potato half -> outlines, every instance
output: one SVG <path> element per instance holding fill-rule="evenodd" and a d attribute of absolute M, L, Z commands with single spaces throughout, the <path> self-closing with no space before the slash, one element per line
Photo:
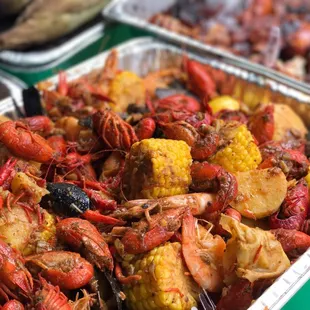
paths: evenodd
<path fill-rule="evenodd" d="M 280 104 L 274 104 L 274 121 L 275 125 L 274 130 L 273 140 L 278 141 L 285 140 L 294 134 L 298 134 L 302 139 L 307 133 L 307 129 L 304 124 L 302 120 L 288 105 Z M 291 132 L 293 127 L 294 132 L 295 133 Z"/>
<path fill-rule="evenodd" d="M 242 214 L 242 216 L 253 219 L 258 219 L 266 217 L 272 214 L 278 210 L 286 195 L 287 189 L 287 182 L 284 173 L 278 168 L 269 168 L 271 169 L 253 170 L 245 172 L 240 172 L 235 175 L 238 182 L 238 194 L 235 200 L 231 204 L 231 206 Z"/>

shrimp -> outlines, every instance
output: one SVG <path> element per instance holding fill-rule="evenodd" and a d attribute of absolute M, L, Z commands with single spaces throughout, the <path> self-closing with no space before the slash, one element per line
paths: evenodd
<path fill-rule="evenodd" d="M 223 239 L 217 235 L 214 236 L 207 231 L 201 226 L 199 228 L 197 237 L 195 228 L 197 223 L 190 211 L 187 211 L 183 217 L 182 232 L 182 252 L 187 266 L 194 279 L 202 288 L 212 292 L 218 292 L 222 289 L 223 283 L 223 277 L 222 262 L 226 245 Z M 201 236 L 201 232 L 204 232 L 204 236 Z"/>
<path fill-rule="evenodd" d="M 202 215 L 211 211 L 211 206 L 215 201 L 216 195 L 212 194 L 202 193 L 194 193 L 190 194 L 178 195 L 156 199 L 143 199 L 131 200 L 126 202 L 122 205 L 122 209 L 118 210 L 113 216 L 123 218 L 123 219 L 140 218 L 144 217 L 147 210 L 149 212 L 153 209 L 157 207 L 162 211 L 176 208 L 189 207 L 193 215 Z"/>

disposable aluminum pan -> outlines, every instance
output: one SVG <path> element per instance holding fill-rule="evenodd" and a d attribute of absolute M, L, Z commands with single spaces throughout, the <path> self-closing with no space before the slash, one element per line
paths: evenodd
<path fill-rule="evenodd" d="M 276 103 L 285 103 L 290 105 L 298 114 L 302 116 L 309 128 L 310 126 L 310 97 L 309 93 L 304 93 L 293 88 L 264 77 L 222 62 L 216 59 L 208 58 L 202 58 L 188 52 L 188 56 L 201 62 L 207 64 L 208 70 L 218 73 L 226 86 L 223 92 L 229 94 L 233 93 L 237 97 L 247 96 L 251 93 L 255 94 L 255 98 L 266 98 Z M 139 38 L 127 42 L 116 47 L 118 51 L 120 65 L 121 69 L 133 71 L 139 75 L 143 76 L 152 71 L 169 67 L 181 64 L 183 52 L 180 48 L 149 38 Z M 281 308 L 302 286 L 309 279 L 310 273 L 310 249 L 305 253 L 281 276 L 275 282 L 248 310 L 276 310 Z M 69 80 L 73 80 L 94 70 L 102 68 L 109 53 L 108 51 L 90 59 L 72 68 L 67 71 L 67 76 Z M 58 77 L 54 76 L 46 81 L 48 85 L 55 86 L 58 81 Z M 244 90 L 248 90 L 250 93 L 245 93 Z"/>
<path fill-rule="evenodd" d="M 27 86 L 25 83 L 1 70 L 0 71 L 0 100 L 2 100 L 7 97 L 13 97 L 16 101 L 20 102 L 22 96 L 21 92 L 23 88 L 24 90 Z M 1 105 L 3 105 L 3 102 L 1 102 Z"/>
<path fill-rule="evenodd" d="M 273 79 L 280 82 L 285 81 L 290 83 L 303 90 L 309 90 L 310 86 L 303 82 L 299 81 L 284 74 L 259 64 L 250 61 L 245 58 L 234 55 L 234 54 L 224 50 L 204 43 L 184 35 L 178 34 L 156 25 L 149 22 L 149 20 L 154 14 L 166 11 L 170 7 L 174 4 L 177 0 L 121 0 L 113 0 L 103 9 L 103 15 L 108 19 L 116 21 L 136 27 L 157 35 L 160 37 L 185 48 L 191 48 L 196 52 L 200 52 L 212 54 L 222 58 L 227 62 L 238 65 L 239 67 Z M 204 0 L 207 2 L 217 4 L 223 3 L 226 5 L 226 9 L 231 11 L 238 10 L 245 2 L 245 0 Z"/>
<path fill-rule="evenodd" d="M 0 51 L 0 61 L 4 67 L 11 69 L 24 69 L 43 66 L 46 67 L 53 67 L 78 53 L 80 51 L 96 41 L 104 34 L 104 23 L 100 20 L 96 22 L 93 24 L 66 36 L 63 38 L 55 41 L 55 44 L 50 44 L 46 47 L 35 48 L 28 51 L 14 51 L 8 50 Z"/>

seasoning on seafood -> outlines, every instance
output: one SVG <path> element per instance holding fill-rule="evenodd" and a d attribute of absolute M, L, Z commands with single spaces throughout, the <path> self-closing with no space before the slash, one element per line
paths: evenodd
<path fill-rule="evenodd" d="M 184 57 L 179 65 L 139 76 L 132 72 L 119 70 L 117 50 L 109 55 L 105 66 L 69 82 L 65 72 L 59 73 L 59 83 L 53 91 L 41 84 L 41 94 L 47 114 L 13 120 L 1 118 L 0 131 L 0 309 L 65 309 L 122 308 L 125 302 L 128 309 L 170 309 L 189 310 L 200 305 L 201 294 L 210 294 L 219 309 L 246 310 L 310 245 L 309 170 L 307 130 L 299 116 L 285 105 L 271 103 L 266 89 L 246 87 L 222 76 L 221 72 Z M 257 12 L 269 11 L 269 6 L 257 6 Z M 78 291 L 75 301 L 69 299 Z"/>
<path fill-rule="evenodd" d="M 147 139 L 136 143 L 132 147 L 128 156 L 126 159 L 123 186 L 124 194 L 127 199 L 148 198 L 158 198 L 173 195 L 184 194 L 188 192 L 188 187 L 191 182 L 190 171 L 191 159 L 190 150 L 186 143 L 182 141 L 176 141 L 160 139 Z"/>

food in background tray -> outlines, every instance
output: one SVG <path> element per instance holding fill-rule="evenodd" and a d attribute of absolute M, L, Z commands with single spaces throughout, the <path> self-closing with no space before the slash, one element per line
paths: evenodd
<path fill-rule="evenodd" d="M 223 5 L 206 5 L 207 1 L 201 0 L 190 1 L 186 0 L 180 0 L 166 12 L 161 12 L 153 16 L 150 21 L 155 24 L 173 31 L 193 38 L 214 46 L 219 47 L 254 61 L 273 68 L 293 77 L 304 80 L 309 80 L 310 66 L 310 3 L 306 0 L 291 1 L 287 0 L 260 0 L 246 1 L 250 4 L 244 9 L 232 10 L 224 9 Z M 245 1 L 234 1 L 240 4 L 247 2 Z"/>
<path fill-rule="evenodd" d="M 13 15 L 18 13 L 32 0 L 0 0 L 0 16 Z"/>
<path fill-rule="evenodd" d="M 113 51 L 109 56 L 103 69 L 96 70 L 71 82 L 67 81 L 66 73 L 61 71 L 56 89 L 50 90 L 45 83 L 39 85 L 47 116 L 35 116 L 17 120 L 0 119 L 1 164 L 0 173 L 0 198 L 2 207 L 0 214 L 0 257 L 1 295 L 14 300 L 7 302 L 20 307 L 20 302 L 30 308 L 49 308 L 51 300 L 67 309 L 88 309 L 99 305 L 107 309 L 120 308 L 123 299 L 129 309 L 178 309 L 190 310 L 192 306 L 199 306 L 199 294 L 203 289 L 212 294 L 219 310 L 231 309 L 232 299 L 236 310 L 245 309 L 310 246 L 308 201 L 309 163 L 306 154 L 306 128 L 297 114 L 286 106 L 274 104 L 256 92 L 256 105 L 250 97 L 238 98 L 239 86 L 232 78 L 229 83 L 221 72 L 184 57 L 182 65 L 155 71 L 143 76 L 119 69 L 117 52 Z M 284 109 L 286 115 L 285 124 L 280 116 Z M 265 230 L 255 227 L 265 225 Z"/>
<path fill-rule="evenodd" d="M 22 49 L 33 45 L 37 45 L 43 43 L 56 39 L 66 34 L 71 32 L 97 15 L 106 4 L 108 0 L 92 0 L 87 2 L 79 0 L 57 0 L 53 1 L 39 0 L 32 0 L 23 13 L 19 16 L 14 26 L 10 29 L 0 35 L 0 49 Z"/>

